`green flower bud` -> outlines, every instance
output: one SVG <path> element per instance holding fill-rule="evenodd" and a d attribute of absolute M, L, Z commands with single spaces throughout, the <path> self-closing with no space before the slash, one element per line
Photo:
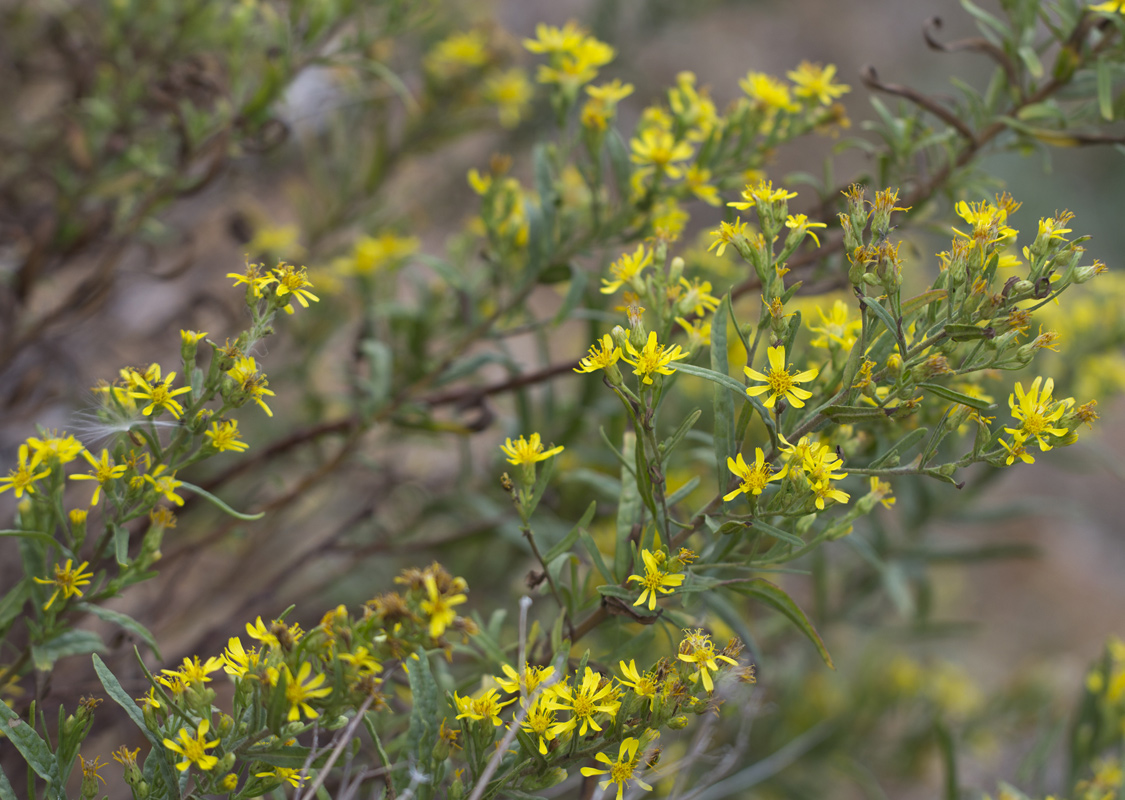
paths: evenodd
<path fill-rule="evenodd" d="M 678 715 L 668 720 L 667 725 L 671 730 L 680 730 L 686 727 L 688 723 L 688 718 L 684 715 Z"/>

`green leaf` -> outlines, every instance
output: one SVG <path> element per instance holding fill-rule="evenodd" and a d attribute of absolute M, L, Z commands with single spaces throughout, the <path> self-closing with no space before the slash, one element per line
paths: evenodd
<path fill-rule="evenodd" d="M 907 452 L 926 436 L 928 432 L 928 428 L 919 428 L 909 432 L 893 445 L 889 450 L 882 454 L 868 465 L 869 468 L 876 469 L 880 468 L 893 456 L 900 456 Z"/>
<path fill-rule="evenodd" d="M 39 542 L 47 546 L 61 547 L 55 538 L 47 534 L 40 532 L 6 529 L 8 530 L 0 530 L 0 536 L 17 537 Z"/>
<path fill-rule="evenodd" d="M 832 421 L 844 424 L 885 418 L 889 415 L 885 409 L 871 406 L 858 406 L 832 405 L 823 409 L 822 413 Z"/>
<path fill-rule="evenodd" d="M 947 324 L 944 329 L 945 333 L 949 335 L 950 339 L 957 342 L 969 341 L 981 339 L 993 336 L 996 332 L 990 327 L 979 327 L 975 325 L 961 324 Z"/>
<path fill-rule="evenodd" d="M 862 301 L 862 305 L 873 313 L 883 324 L 897 343 L 904 361 L 907 357 L 907 348 L 902 335 L 901 325 L 892 317 L 890 313 L 876 298 L 865 296 Z"/>
<path fill-rule="evenodd" d="M 689 431 L 691 430 L 702 415 L 702 409 L 694 409 L 684 420 L 674 433 L 661 443 L 662 450 L 661 455 L 662 468 L 667 464 L 670 455 L 674 449 Z"/>
<path fill-rule="evenodd" d="M 199 487 L 185 481 L 180 481 L 184 488 L 202 497 L 210 502 L 224 512 L 237 519 L 244 521 L 254 521 L 260 519 L 264 516 L 265 512 L 261 512 L 251 515 L 237 512 L 216 496 Z"/>
<path fill-rule="evenodd" d="M 0 769 L 0 800 L 18 800 L 18 799 L 10 783 L 2 769 Z"/>
<path fill-rule="evenodd" d="M 727 459 L 732 457 L 735 451 L 735 425 L 733 401 L 729 393 L 723 390 L 722 385 L 716 383 L 713 397 L 714 425 L 713 446 L 719 487 L 725 486 L 728 478 Z M 714 312 L 711 330 L 711 369 L 721 375 L 729 375 L 727 328 L 731 298 L 729 291 L 721 305 Z"/>
<path fill-rule="evenodd" d="M 129 533 L 127 529 L 117 524 L 111 523 L 113 535 L 115 558 L 117 564 L 124 567 L 129 565 L 128 551 L 129 541 Z"/>
<path fill-rule="evenodd" d="M 995 404 L 954 390 L 939 384 L 927 382 L 918 382 L 918 387 L 949 401 L 961 404 L 977 410 L 986 410 L 996 408 Z"/>
<path fill-rule="evenodd" d="M 116 677 L 99 656 L 93 654 L 92 658 L 95 671 L 108 696 L 121 707 L 152 745 L 152 753 L 164 753 L 165 749 L 159 734 L 152 731 L 146 726 L 142 712 L 139 706 L 120 684 Z M 166 756 L 155 759 L 169 792 L 176 792 L 175 797 L 179 798 L 178 781 Z"/>
<path fill-rule="evenodd" d="M 746 386 L 737 380 L 724 373 L 689 364 L 677 363 L 675 367 L 676 371 L 703 378 L 730 389 L 741 397 L 746 399 Z"/>
<path fill-rule="evenodd" d="M 47 783 L 47 798 L 64 798 L 62 790 L 63 784 L 60 778 L 56 759 L 49 746 L 28 723 L 24 721 L 6 704 L 0 702 L 0 720 L 3 724 L 4 735 L 17 749 L 34 772 Z"/>
<path fill-rule="evenodd" d="M 1099 111 L 1104 120 L 1110 121 L 1113 119 L 1112 76 L 1109 59 L 1103 57 L 1098 58 L 1096 73 L 1097 96 Z"/>
<path fill-rule="evenodd" d="M 100 637 L 92 631 L 80 630 L 68 630 L 40 644 L 32 645 L 31 650 L 33 664 L 37 670 L 49 671 L 57 660 L 68 656 L 96 652 L 104 650 L 104 645 Z"/>
<path fill-rule="evenodd" d="M 593 564 L 607 582 L 613 581 L 613 575 L 605 564 L 604 560 L 593 539 L 588 532 L 584 530 L 580 530 L 579 539 L 590 557 Z"/>
<path fill-rule="evenodd" d="M 596 509 L 596 501 L 592 501 L 583 515 L 566 536 L 547 551 L 544 555 L 544 561 L 549 563 L 558 557 L 568 552 L 578 540 L 581 531 L 587 529 L 594 516 Z"/>
<path fill-rule="evenodd" d="M 534 180 L 547 233 L 549 234 L 553 231 L 555 206 L 558 198 L 552 173 L 549 154 L 545 145 L 541 143 L 534 146 L 532 156 Z"/>
<path fill-rule="evenodd" d="M 628 150 L 616 128 L 611 128 L 606 135 L 605 144 L 619 197 L 625 199 L 630 197 L 632 191 L 630 181 L 632 168 L 630 162 Z"/>
<path fill-rule="evenodd" d="M 621 487 L 618 503 L 615 532 L 614 575 L 617 582 L 624 579 L 632 559 L 632 552 L 628 542 L 635 526 L 640 522 L 642 510 L 642 502 L 638 484 L 639 479 L 634 477 L 623 467 L 621 475 Z M 627 460 L 634 458 L 637 446 L 636 435 L 633 431 L 625 431 L 623 438 L 622 456 Z"/>
<path fill-rule="evenodd" d="M 666 498 L 666 504 L 671 508 L 686 498 L 701 482 L 700 476 L 696 475 L 676 490 Z"/>
<path fill-rule="evenodd" d="M 833 662 L 821 637 L 802 610 L 784 590 L 772 583 L 760 578 L 754 578 L 745 584 L 733 585 L 731 588 L 740 593 L 762 601 L 787 617 L 814 645 L 829 669 L 835 669 Z"/>
<path fill-rule="evenodd" d="M 407 662 L 412 704 L 409 727 L 406 738 L 407 749 L 411 762 L 424 772 L 430 772 L 439 723 L 445 715 L 439 712 L 439 700 L 444 700 L 430 669 L 428 657 L 425 653 L 420 653 L 418 661 L 411 659 Z"/>
<path fill-rule="evenodd" d="M 557 325 L 566 320 L 583 299 L 588 281 L 588 273 L 584 270 L 579 268 L 572 262 L 568 262 L 567 266 L 570 272 L 570 282 L 567 293 L 562 304 L 552 320 L 553 324 Z"/>
<path fill-rule="evenodd" d="M 805 542 L 798 536 L 769 524 L 760 519 L 754 519 L 750 521 L 749 526 L 768 535 L 798 547 L 804 546 Z"/>
<path fill-rule="evenodd" d="M 617 584 L 607 584 L 596 587 L 596 591 L 603 596 L 608 596 L 632 602 L 636 599 L 635 596 L 637 592 L 629 590 Z"/>
<path fill-rule="evenodd" d="M 152 634 L 139 622 L 126 614 L 102 607 L 95 604 L 81 603 L 79 608 L 90 613 L 103 620 L 116 625 L 139 637 L 150 649 L 158 660 L 163 660 L 157 644 Z"/>
<path fill-rule="evenodd" d="M 0 602 L 0 632 L 4 631 L 11 621 L 20 615 L 24 604 L 30 596 L 30 578 L 24 577 L 5 593 Z"/>

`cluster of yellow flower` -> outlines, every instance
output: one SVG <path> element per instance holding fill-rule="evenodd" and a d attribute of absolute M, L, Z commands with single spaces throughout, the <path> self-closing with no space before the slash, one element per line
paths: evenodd
<path fill-rule="evenodd" d="M 583 767 L 581 773 L 585 776 L 608 774 L 601 787 L 617 784 L 619 798 L 629 781 L 646 790 L 652 788 L 635 775 L 640 767 L 637 751 L 660 737 L 660 727 L 683 727 L 683 713 L 698 713 L 705 709 L 715 687 L 714 678 L 724 664 L 737 667 L 742 645 L 736 639 L 718 653 L 710 636 L 700 629 L 685 630 L 674 661 L 662 659 L 649 670 L 639 671 L 634 660 L 619 662 L 620 678 L 604 675 L 585 665 L 572 675 L 560 675 L 554 666 L 523 665 L 522 671 L 503 664 L 503 676 L 492 676 L 490 681 L 500 688 L 488 688 L 472 696 L 452 695 L 457 720 L 463 720 L 463 730 L 468 738 L 506 724 L 500 714 L 508 705 L 517 707 L 510 723 L 528 735 L 525 745 L 554 763 L 595 748 L 595 758 L 610 769 Z M 652 552 L 644 551 L 647 578 L 646 593 L 679 584 L 675 577 L 662 572 Z M 620 741 L 616 761 L 600 751 L 614 740 Z M 753 683 L 752 666 L 738 669 L 739 679 Z M 514 696 L 503 700 L 500 691 Z M 699 696 L 695 687 L 701 688 L 706 696 Z"/>
<path fill-rule="evenodd" d="M 458 616 L 453 608 L 466 602 L 467 583 L 435 563 L 424 569 L 407 569 L 395 580 L 405 589 L 372 598 L 358 617 L 351 617 L 342 605 L 326 613 L 318 625 L 308 631 L 279 619 L 267 624 L 259 617 L 244 627 L 254 645 L 248 648 L 238 636 L 231 637 L 221 656 L 184 658 L 178 667 L 161 670 L 147 693 L 138 699 L 146 725 L 178 759 L 175 766 L 182 772 L 195 767 L 201 774 L 197 779 L 211 791 L 239 791 L 243 797 L 258 797 L 284 782 L 297 787 L 304 778 L 300 769 L 273 765 L 280 751 L 296 746 L 295 736 L 313 721 L 327 718 L 331 726 L 343 712 L 361 706 L 386 707 L 380 688 L 393 670 L 430 648 L 450 648 L 443 636 L 452 629 L 467 637 L 477 632 L 472 621 Z M 207 685 L 220 669 L 230 677 L 235 687 L 231 713 L 221 713 L 213 706 L 217 693 Z M 126 780 L 136 756 L 123 749 L 118 759 L 126 768 Z M 234 748 L 252 733 L 259 741 L 252 747 Z M 248 731 L 251 724 L 260 725 L 262 730 Z"/>

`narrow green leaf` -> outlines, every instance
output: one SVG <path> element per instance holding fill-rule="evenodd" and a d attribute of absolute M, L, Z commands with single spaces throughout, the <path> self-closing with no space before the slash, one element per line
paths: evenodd
<path fill-rule="evenodd" d="M 617 191 L 620 198 L 629 198 L 632 191 L 630 181 L 632 168 L 630 162 L 628 150 L 620 135 L 615 128 L 611 128 L 606 135 L 605 144 Z"/>
<path fill-rule="evenodd" d="M 92 658 L 95 671 L 108 696 L 121 707 L 152 745 L 152 753 L 164 753 L 165 749 L 160 736 L 146 727 L 142 711 L 139 706 L 121 686 L 116 677 L 96 653 Z M 166 756 L 155 759 L 169 792 L 175 792 L 174 797 L 179 798 L 179 783 Z"/>
<path fill-rule="evenodd" d="M 260 512 L 256 514 L 246 514 L 238 512 L 233 509 L 223 501 L 214 495 L 199 487 L 185 481 L 181 481 L 183 487 L 190 491 L 203 497 L 224 512 L 237 519 L 245 521 L 254 521 L 260 519 L 264 516 L 264 512 Z"/>
<path fill-rule="evenodd" d="M 835 669 L 833 662 L 818 632 L 801 609 L 784 590 L 772 583 L 760 578 L 755 578 L 745 584 L 737 585 L 730 587 L 738 592 L 762 601 L 787 617 L 814 645 L 829 668 Z"/>
<path fill-rule="evenodd" d="M 856 406 L 832 405 L 823 409 L 822 413 L 832 421 L 845 424 L 888 417 L 887 412 L 883 409 L 870 406 Z"/>
<path fill-rule="evenodd" d="M 606 565 L 604 560 L 593 539 L 587 531 L 581 530 L 579 536 L 580 541 L 589 555 L 593 564 L 607 582 L 613 582 L 613 575 Z"/>
<path fill-rule="evenodd" d="M 732 457 L 735 452 L 735 422 L 732 398 L 722 385 L 716 383 L 713 396 L 714 422 L 713 446 L 715 455 L 718 486 L 724 486 L 728 476 L 727 467 L 727 459 Z M 712 319 L 711 350 L 711 369 L 718 374 L 729 375 L 727 328 L 731 299 L 729 291 L 724 300 L 715 311 Z"/>
<path fill-rule="evenodd" d="M 728 375 L 710 369 L 688 364 L 679 363 L 674 365 L 677 372 L 681 372 L 706 379 L 725 387 L 734 392 L 741 397 L 746 398 L 746 386 Z"/>
<path fill-rule="evenodd" d="M 988 410 L 996 407 L 995 404 L 954 390 L 936 383 L 924 382 L 919 382 L 917 386 L 941 398 L 970 407 L 977 410 Z"/>
<path fill-rule="evenodd" d="M 888 450 L 869 464 L 869 468 L 877 469 L 882 467 L 893 456 L 901 456 L 907 452 L 926 436 L 928 432 L 928 428 L 919 428 L 909 432 L 898 441 Z"/>
<path fill-rule="evenodd" d="M 565 321 L 574 310 L 581 302 L 585 296 L 585 292 L 588 281 L 588 273 L 571 262 L 567 263 L 571 276 L 568 290 L 563 302 L 552 320 L 553 324 L 557 325 Z"/>
<path fill-rule="evenodd" d="M 769 524 L 760 519 L 755 519 L 750 521 L 749 526 L 768 535 L 798 547 L 804 546 L 805 542 L 798 536 Z"/>
<path fill-rule="evenodd" d="M 944 800 L 958 800 L 961 796 L 959 789 L 959 783 L 956 756 L 956 748 L 950 731 L 939 721 L 934 722 L 934 731 L 941 757 L 944 775 Z"/>
<path fill-rule="evenodd" d="M 540 142 L 533 149 L 532 156 L 534 179 L 546 229 L 549 235 L 552 231 L 554 226 L 554 216 L 557 194 L 548 152 L 546 146 Z"/>
<path fill-rule="evenodd" d="M 692 428 L 702 415 L 702 409 L 694 409 L 684 420 L 674 433 L 661 443 L 662 449 L 662 467 L 666 464 L 672 451 Z"/>
<path fill-rule="evenodd" d="M 104 645 L 100 637 L 92 631 L 78 630 L 68 630 L 40 644 L 32 645 L 31 650 L 33 664 L 37 670 L 46 671 L 50 670 L 55 662 L 65 657 L 73 655 L 91 653 L 104 650 Z"/>
<path fill-rule="evenodd" d="M 425 653 L 420 653 L 418 661 L 412 659 L 407 662 L 412 705 L 409 726 L 406 739 L 411 762 L 424 772 L 431 772 L 430 766 L 433 761 L 433 750 L 437 740 L 438 722 L 445 716 L 439 712 L 439 699 L 442 695 L 430 669 L 428 657 Z"/>
<path fill-rule="evenodd" d="M 592 501 L 583 515 L 565 537 L 548 550 L 544 557 L 545 562 L 550 563 L 556 558 L 568 552 L 578 540 L 581 531 L 587 529 L 594 516 L 596 509 L 596 501 Z"/>
<path fill-rule="evenodd" d="M 117 524 L 111 523 L 113 533 L 113 537 L 115 557 L 117 564 L 124 567 L 129 565 L 128 551 L 129 541 L 129 533 L 127 529 Z"/>
<path fill-rule="evenodd" d="M 163 659 L 155 639 L 151 633 L 139 622 L 126 614 L 102 607 L 95 604 L 83 603 L 78 607 L 103 620 L 119 626 L 140 638 L 150 649 L 159 661 Z"/>
<path fill-rule="evenodd" d="M 666 498 L 667 505 L 671 508 L 686 498 L 701 482 L 700 476 L 696 475 L 690 479 Z"/>
<path fill-rule="evenodd" d="M 947 324 L 944 329 L 945 333 L 954 341 L 960 342 L 976 340 L 993 336 L 996 332 L 990 327 L 979 327 L 975 325 L 961 324 Z"/>
<path fill-rule="evenodd" d="M 0 800 L 18 800 L 18 799 L 10 783 L 2 769 L 0 769 Z"/>
<path fill-rule="evenodd" d="M 863 306 L 871 311 L 882 323 L 897 343 L 904 360 L 907 358 L 907 350 L 905 342 L 902 337 L 901 327 L 886 308 L 875 298 L 868 296 L 863 298 Z"/>
<path fill-rule="evenodd" d="M 52 798 L 62 797 L 62 782 L 59 775 L 57 761 L 49 746 L 28 723 L 24 721 L 6 704 L 0 702 L 0 720 L 3 724 L 4 735 L 17 749 L 34 772 L 47 783 L 47 797 Z"/>
<path fill-rule="evenodd" d="M 632 559 L 632 551 L 629 545 L 629 539 L 635 526 L 639 524 L 642 511 L 642 502 L 637 479 L 631 476 L 623 467 L 621 475 L 621 487 L 616 518 L 614 564 L 614 579 L 620 581 L 625 578 Z M 636 434 L 632 431 L 625 431 L 623 438 L 622 455 L 627 460 L 633 458 L 637 447 Z"/>
<path fill-rule="evenodd" d="M 1113 120 L 1112 75 L 1109 59 L 1103 56 L 1097 60 L 1096 79 L 1098 105 L 1101 116 L 1108 121 Z"/>
<path fill-rule="evenodd" d="M 623 600 L 634 602 L 637 592 L 631 591 L 617 584 L 606 584 L 596 587 L 596 591 L 603 596 L 608 596 Z"/>
<path fill-rule="evenodd" d="M 25 603 L 30 596 L 30 578 L 24 577 L 8 590 L 0 600 L 0 632 L 4 631 L 9 623 L 20 614 Z"/>
<path fill-rule="evenodd" d="M 38 542 L 46 546 L 57 547 L 61 547 L 55 538 L 47 534 L 40 532 L 7 529 L 9 530 L 0 530 L 0 536 L 15 537 L 22 538 Z"/>

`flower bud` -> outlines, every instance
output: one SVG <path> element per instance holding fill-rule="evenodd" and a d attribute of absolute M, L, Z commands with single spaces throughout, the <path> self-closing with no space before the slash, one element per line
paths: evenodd
<path fill-rule="evenodd" d="M 682 276 L 685 265 L 685 261 L 682 257 L 678 256 L 671 260 L 669 272 L 669 284 L 677 284 Z"/>
<path fill-rule="evenodd" d="M 688 723 L 688 719 L 686 715 L 678 715 L 668 720 L 666 724 L 671 730 L 680 730 L 686 727 Z"/>
<path fill-rule="evenodd" d="M 234 753 L 227 753 L 222 757 L 220 758 L 215 768 L 219 772 L 230 772 L 234 765 L 236 757 Z"/>

